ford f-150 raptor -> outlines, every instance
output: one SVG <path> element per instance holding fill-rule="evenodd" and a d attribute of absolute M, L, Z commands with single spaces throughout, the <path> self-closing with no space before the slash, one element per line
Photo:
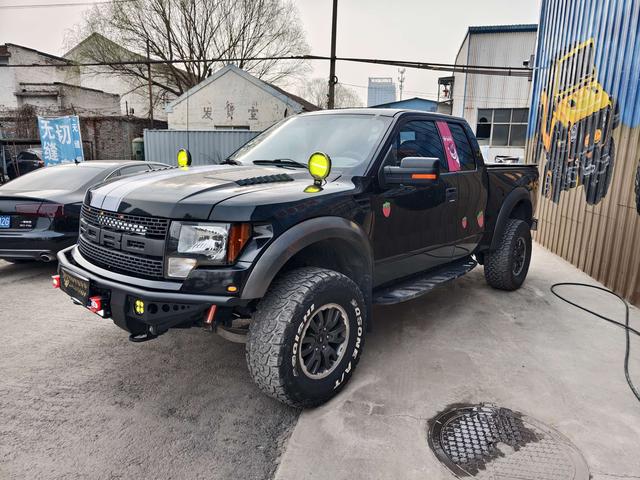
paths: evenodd
<path fill-rule="evenodd" d="M 129 332 L 131 341 L 147 341 L 175 328 L 199 326 L 233 340 L 244 341 L 249 372 L 262 391 L 290 405 L 304 407 L 322 404 L 342 389 L 352 375 L 362 353 L 373 304 L 394 304 L 416 298 L 482 264 L 489 286 L 512 291 L 523 285 L 531 258 L 531 231 L 534 227 L 532 193 L 538 178 L 536 165 L 485 165 L 475 136 L 464 119 L 431 113 L 385 109 L 344 109 L 291 116 L 256 137 L 220 165 L 189 167 L 190 154 L 181 150 L 178 167 L 99 185 L 88 190 L 82 209 L 78 244 L 59 253 L 59 271 L 52 281 L 75 301 Z"/>

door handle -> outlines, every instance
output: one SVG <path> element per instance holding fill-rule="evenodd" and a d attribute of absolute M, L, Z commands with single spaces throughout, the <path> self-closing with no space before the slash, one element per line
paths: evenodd
<path fill-rule="evenodd" d="M 447 202 L 452 202 L 457 201 L 458 197 L 458 193 L 457 188 L 447 188 L 445 191 L 445 197 Z"/>

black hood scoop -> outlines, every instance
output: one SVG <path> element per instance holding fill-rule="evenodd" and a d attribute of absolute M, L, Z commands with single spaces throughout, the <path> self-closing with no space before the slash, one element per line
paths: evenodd
<path fill-rule="evenodd" d="M 274 174 L 272 175 L 266 175 L 247 178 L 236 180 L 235 183 L 241 186 L 253 185 L 260 184 L 282 182 L 287 182 L 292 181 L 295 179 L 287 174 Z"/>

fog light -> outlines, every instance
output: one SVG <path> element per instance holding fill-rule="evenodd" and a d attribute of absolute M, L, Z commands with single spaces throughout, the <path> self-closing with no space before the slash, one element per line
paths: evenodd
<path fill-rule="evenodd" d="M 52 285 L 54 289 L 60 288 L 60 275 L 54 275 L 50 278 L 52 278 Z"/>
<path fill-rule="evenodd" d="M 136 314 L 140 315 L 144 314 L 145 308 L 144 301 L 139 299 L 136 299 L 134 305 L 134 309 Z"/>
<path fill-rule="evenodd" d="M 168 260 L 167 269 L 167 273 L 168 277 L 183 278 L 187 277 L 190 272 L 195 266 L 197 262 L 196 259 L 191 258 L 177 257 L 170 257 Z"/>

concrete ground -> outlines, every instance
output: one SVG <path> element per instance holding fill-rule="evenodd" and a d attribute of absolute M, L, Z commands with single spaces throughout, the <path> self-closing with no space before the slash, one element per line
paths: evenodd
<path fill-rule="evenodd" d="M 623 376 L 624 332 L 559 301 L 548 292 L 554 281 L 594 281 L 542 248 L 536 248 L 530 276 L 521 291 L 509 293 L 492 290 L 485 284 L 481 268 L 417 301 L 374 310 L 375 331 L 368 336 L 364 356 L 352 381 L 340 396 L 321 408 L 305 411 L 295 426 L 298 413 L 262 395 L 252 383 L 245 367 L 244 348 L 198 330 L 176 331 L 146 344 L 130 344 L 121 330 L 74 305 L 65 296 L 50 287 L 51 265 L 0 265 L 0 479 L 184 479 L 271 478 L 284 448 L 276 479 L 451 479 L 451 475 L 436 460 L 426 443 L 427 421 L 451 404 L 489 402 L 522 412 L 559 430 L 581 450 L 595 479 L 640 478 L 640 406 L 629 390 Z M 572 298 L 622 320 L 623 309 L 610 299 L 592 291 L 565 290 Z M 640 385 L 640 340 L 633 338 L 631 372 Z M 640 325 L 640 312 L 633 308 L 631 322 Z"/>
<path fill-rule="evenodd" d="M 54 266 L 39 264 L 11 265 L 0 260 L 0 479 L 264 479 L 272 477 L 282 447 L 299 413 L 263 396 L 250 380 L 245 364 L 244 346 L 227 342 L 217 336 L 196 329 L 172 332 L 152 342 L 141 344 L 130 344 L 125 333 L 112 324 L 72 304 L 65 295 L 52 289 L 50 281 Z"/>
<path fill-rule="evenodd" d="M 551 283 L 565 281 L 595 283 L 592 279 L 540 247 L 536 247 L 530 275 L 522 290 L 509 293 L 490 289 L 484 282 L 482 267 L 419 300 L 404 304 L 374 309 L 374 333 L 368 336 L 365 351 L 353 379 L 344 392 L 325 406 L 301 414 L 276 474 L 277 480 L 320 479 L 404 479 L 447 479 L 454 478 L 436 459 L 426 444 L 427 421 L 452 404 L 489 402 L 519 411 L 559 430 L 577 446 L 588 463 L 593 479 L 640 478 L 640 405 L 626 385 L 623 369 L 624 331 L 561 302 L 548 291 Z M 623 321 L 623 307 L 611 298 L 593 291 L 565 287 L 563 293 L 606 315 Z M 631 374 L 640 388 L 640 340 L 632 337 Z M 640 327 L 640 312 L 633 308 L 631 324 Z"/>

